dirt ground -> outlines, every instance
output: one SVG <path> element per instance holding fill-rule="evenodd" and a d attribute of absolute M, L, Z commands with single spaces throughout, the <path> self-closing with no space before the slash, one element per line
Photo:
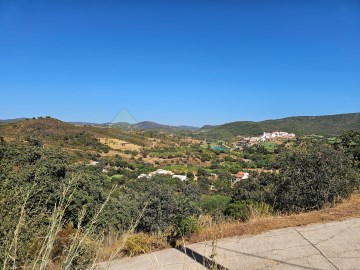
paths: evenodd
<path fill-rule="evenodd" d="M 117 139 L 109 138 L 98 138 L 100 142 L 100 143 L 104 144 L 108 146 L 112 149 L 117 150 L 121 150 L 140 151 L 143 147 Z"/>

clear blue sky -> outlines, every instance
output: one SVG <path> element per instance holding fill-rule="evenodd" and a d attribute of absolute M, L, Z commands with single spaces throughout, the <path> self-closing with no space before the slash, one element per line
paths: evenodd
<path fill-rule="evenodd" d="M 138 121 L 150 120 L 168 124 L 184 124 L 193 125 L 216 124 L 240 120 L 259 120 L 299 115 L 317 115 L 356 112 L 360 112 L 360 1 L 341 0 L 333 1 L 302 0 L 276 1 L 185 0 L 151 1 L 96 1 L 56 0 L 36 1 L 0 0 L 0 119 L 48 115 L 67 121 L 109 122 L 125 106 Z"/>

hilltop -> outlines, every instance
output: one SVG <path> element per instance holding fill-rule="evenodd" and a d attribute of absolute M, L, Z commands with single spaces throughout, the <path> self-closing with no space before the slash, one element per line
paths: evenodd
<path fill-rule="evenodd" d="M 0 124 L 14 123 L 17 122 L 25 120 L 25 118 L 16 118 L 14 119 L 9 119 L 1 120 L 0 118 Z"/>
<path fill-rule="evenodd" d="M 36 119 L 27 119 L 14 122 L 2 123 L 0 126 L 0 138 L 4 138 L 8 142 L 18 140 L 21 142 L 27 141 L 29 137 L 38 139 L 47 147 L 59 147 L 71 154 L 74 161 L 88 160 L 93 159 L 95 154 L 98 158 L 101 156 L 118 156 L 130 160 L 133 156 L 145 151 L 144 157 L 144 161 L 152 162 L 159 161 L 159 156 L 165 156 L 169 155 L 181 157 L 179 151 L 174 150 L 173 147 L 179 147 L 180 144 L 190 145 L 199 142 L 188 137 L 178 137 L 181 135 L 174 135 L 181 129 L 165 129 L 167 126 L 151 122 L 143 122 L 136 125 L 136 128 L 130 128 L 131 125 L 125 123 L 114 125 L 103 125 L 80 122 L 68 123 L 49 117 L 40 117 Z M 153 151 L 152 155 L 146 154 L 149 150 Z"/>
<path fill-rule="evenodd" d="M 148 121 L 144 121 L 135 124 L 123 123 L 105 124 L 108 126 L 110 126 L 125 130 L 160 130 L 167 131 L 188 130 L 194 130 L 199 129 L 196 127 L 184 125 L 180 126 L 175 126 L 163 124 L 155 123 L 157 122 Z"/>
<path fill-rule="evenodd" d="M 149 140 L 152 135 L 148 138 L 143 133 L 165 132 L 169 134 L 182 134 L 201 138 L 222 140 L 232 139 L 237 136 L 258 136 L 264 132 L 279 131 L 294 133 L 299 136 L 316 134 L 328 137 L 339 135 L 346 131 L 351 130 L 360 131 L 360 113 L 344 114 L 320 116 L 301 116 L 272 120 L 267 120 L 258 122 L 252 121 L 239 121 L 216 126 L 207 125 L 200 128 L 185 125 L 181 126 L 172 126 L 149 121 L 145 121 L 134 124 L 124 123 L 117 123 L 113 124 L 109 123 L 101 124 L 79 122 L 67 123 L 50 117 L 35 119 L 20 119 L 0 120 L 0 136 L 9 137 L 24 135 L 34 135 L 54 142 L 66 139 L 66 143 L 73 142 L 72 140 L 67 140 L 66 137 L 86 136 L 97 138 L 113 138 L 143 146 L 152 144 Z"/>
<path fill-rule="evenodd" d="M 320 116 L 305 116 L 291 117 L 274 120 L 268 120 L 259 122 L 245 121 L 239 121 L 217 126 L 205 126 L 201 128 L 201 134 L 206 137 L 219 139 L 232 138 L 239 135 L 246 136 L 256 136 L 266 132 L 279 130 L 300 135 L 310 135 L 314 134 L 326 136 L 336 136 L 346 131 L 351 130 L 360 131 L 360 113 L 351 113 L 349 114 L 344 114 Z"/>
<path fill-rule="evenodd" d="M 111 128 L 100 127 L 87 125 L 80 125 L 63 122 L 57 119 L 48 117 L 46 118 L 30 119 L 4 124 L 0 126 L 0 137 L 3 137 L 9 141 L 17 139 L 23 140 L 22 139 L 30 136 L 35 137 L 43 141 L 47 145 L 61 147 L 73 151 L 85 151 L 106 152 L 110 149 L 106 145 L 100 142 L 100 138 L 110 138 L 133 144 L 140 146 L 145 146 L 151 143 L 141 135 Z"/>

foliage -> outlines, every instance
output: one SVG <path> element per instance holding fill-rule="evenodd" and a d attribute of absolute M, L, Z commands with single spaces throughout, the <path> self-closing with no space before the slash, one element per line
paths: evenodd
<path fill-rule="evenodd" d="M 354 164 L 354 166 L 360 169 L 360 132 L 350 131 L 341 135 L 339 144 L 345 151 L 348 154 L 352 157 Z"/>
<path fill-rule="evenodd" d="M 189 185 L 177 180 L 176 181 L 174 186 L 173 181 L 174 179 L 164 176 L 156 176 L 151 179 L 141 180 L 136 181 L 136 183 L 130 183 L 129 187 L 135 191 L 140 196 L 140 200 L 144 204 L 139 207 L 144 207 L 144 212 L 138 226 L 138 231 L 153 232 L 165 232 L 174 224 L 175 220 L 180 220 L 186 217 L 197 215 L 199 211 L 196 205 L 192 200 L 195 197 L 190 193 L 197 192 L 195 188 L 194 190 L 188 188 Z"/>
<path fill-rule="evenodd" d="M 252 202 L 248 205 L 250 214 L 250 219 L 259 219 L 264 217 L 269 216 L 273 214 L 273 209 L 270 205 L 263 202 Z"/>
<path fill-rule="evenodd" d="M 58 214 L 58 225 L 65 223 L 79 224 L 82 228 L 87 226 L 91 223 L 95 214 L 106 201 L 106 190 L 102 176 L 94 171 L 88 172 L 87 168 L 70 166 L 66 160 L 66 154 L 58 149 L 44 148 L 38 139 L 30 138 L 24 144 L 17 141 L 8 144 L 1 140 L 0 145 L 0 221 L 0 262 L 6 258 L 6 253 L 15 236 L 13 232 L 18 231 L 17 239 L 18 245 L 16 249 L 17 264 L 25 264 L 33 260 L 35 255 L 34 248 L 44 243 L 35 243 L 32 239 L 43 239 L 49 232 L 49 227 L 55 219 L 54 214 Z M 113 226 L 111 220 L 103 219 L 92 224 L 93 227 L 104 227 Z M 71 192 L 63 193 L 71 182 Z M 18 230 L 19 224 L 26 230 Z M 63 209 L 57 209 L 63 204 Z M 56 238 L 56 234 L 51 235 Z"/>
<path fill-rule="evenodd" d="M 202 210 L 205 214 L 210 214 L 215 217 L 220 216 L 221 216 L 223 212 L 224 212 L 231 200 L 231 197 L 222 195 L 206 195 L 204 196 L 203 196 L 200 202 L 200 206 Z"/>
<path fill-rule="evenodd" d="M 175 219 L 174 226 L 174 231 L 172 232 L 172 236 L 176 238 L 184 237 L 188 237 L 195 233 L 199 231 L 199 226 L 197 218 L 193 216 L 179 216 Z"/>
<path fill-rule="evenodd" d="M 278 174 L 261 173 L 263 174 L 253 175 L 250 179 L 246 179 L 241 181 L 235 185 L 234 190 L 232 196 L 232 202 L 243 201 L 248 201 L 248 200 L 260 202 L 266 202 L 272 205 L 274 200 L 274 188 L 275 190 L 274 184 L 279 176 Z"/>
<path fill-rule="evenodd" d="M 163 247 L 164 241 L 153 235 L 161 235 L 172 243 L 180 238 L 189 236 L 199 230 L 199 216 L 206 217 L 208 223 L 224 221 L 228 218 L 244 221 L 269 215 L 274 211 L 293 212 L 319 209 L 348 197 L 359 185 L 359 160 L 360 133 L 350 132 L 332 140 L 299 140 L 279 146 L 266 143 L 236 151 L 221 153 L 206 149 L 206 145 L 183 146 L 182 142 L 168 146 L 163 145 L 139 151 L 126 151 L 133 157 L 101 156 L 99 151 L 106 151 L 96 138 L 102 131 L 89 128 L 84 132 L 50 118 L 16 123 L 16 130 L 28 130 L 40 136 L 25 136 L 8 144 L 0 137 L 0 264 L 11 255 L 16 257 L 17 265 L 29 265 L 46 241 L 53 239 L 51 254 L 41 253 L 55 264 L 66 260 L 68 252 L 74 244 L 78 246 L 78 254 L 71 262 L 71 267 L 79 269 L 87 267 L 96 238 L 113 231 L 123 236 L 130 229 L 137 233 L 131 234 L 125 245 L 124 253 L 132 256 Z M 99 161 L 98 166 L 88 166 L 75 162 L 71 155 L 58 147 L 49 147 L 49 141 L 58 139 L 67 146 L 76 146 L 76 157 Z M 137 179 L 138 175 L 155 171 L 158 167 L 172 170 L 176 173 L 188 174 L 188 181 L 183 182 L 170 176 L 155 176 L 150 179 Z M 234 184 L 234 174 L 241 170 L 250 171 L 249 167 L 260 168 L 269 168 L 272 172 L 261 173 L 251 172 L 251 177 Z M 148 137 L 163 138 L 178 143 L 179 138 L 151 131 L 134 135 L 136 139 Z M 65 206 L 61 211 L 57 208 L 63 196 L 63 191 L 72 179 L 74 186 L 64 202 Z M 55 231 L 51 231 L 51 237 L 47 237 L 55 213 L 60 220 Z M 154 164 L 145 163 L 148 156 L 162 157 L 166 159 Z M 15 235 L 19 245 L 16 250 L 11 246 Z M 96 149 L 90 153 L 79 151 L 81 149 Z M 117 184 L 121 187 L 112 191 L 113 184 Z M 204 166 L 196 165 L 201 159 Z M 133 158 L 139 154 L 145 158 Z M 91 232 L 85 230 L 91 226 Z M 249 128 L 256 127 L 249 123 Z M 57 128 L 64 127 L 64 132 Z M 249 158 L 251 163 L 246 163 Z"/>
<path fill-rule="evenodd" d="M 238 220 L 245 222 L 251 219 L 255 219 L 260 218 L 271 215 L 273 211 L 272 207 L 266 203 L 253 201 L 252 200 L 249 200 L 245 201 L 240 201 L 232 203 L 227 207 L 224 214 L 233 219 Z"/>
<path fill-rule="evenodd" d="M 288 150 L 283 153 L 278 161 L 278 165 L 280 169 L 279 177 L 274 177 L 274 192 L 275 198 L 274 205 L 275 209 L 286 211 L 298 211 L 320 209 L 325 205 L 334 203 L 344 198 L 348 198 L 359 185 L 359 176 L 352 166 L 351 161 L 342 150 L 336 150 L 328 145 L 317 143 L 304 143 L 293 149 Z"/>
<path fill-rule="evenodd" d="M 239 220 L 244 222 L 248 220 L 250 217 L 250 211 L 247 202 L 242 201 L 240 202 L 236 202 L 232 203 L 227 207 L 225 211 L 225 215 L 232 218 L 232 219 Z"/>
<path fill-rule="evenodd" d="M 332 204 L 350 196 L 355 189 L 359 187 L 359 173 L 354 169 L 352 161 L 346 153 L 341 149 L 335 149 L 329 145 L 319 142 L 308 141 L 296 145 L 291 148 L 282 150 L 274 166 L 279 171 L 272 173 L 264 173 L 254 176 L 250 179 L 242 181 L 236 185 L 231 201 L 236 202 L 250 200 L 258 202 L 264 202 L 273 206 L 275 210 L 286 211 L 307 211 L 316 209 L 320 209 L 326 205 Z"/>
<path fill-rule="evenodd" d="M 226 139 L 231 139 L 239 135 L 246 136 L 259 136 L 265 131 L 272 131 L 279 130 L 297 134 L 298 135 L 304 135 L 315 134 L 327 136 L 340 135 L 346 130 L 352 130 L 360 131 L 360 113 L 355 113 L 351 114 L 346 114 L 326 116 L 308 117 L 292 117 L 275 120 L 270 120 L 259 122 L 255 122 L 243 121 L 230 123 L 219 126 L 209 127 L 203 127 L 202 130 L 206 132 L 199 133 L 198 137 L 211 138 L 219 140 Z"/>

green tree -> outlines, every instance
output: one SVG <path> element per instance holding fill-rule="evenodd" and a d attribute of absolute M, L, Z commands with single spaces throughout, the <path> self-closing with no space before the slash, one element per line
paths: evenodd
<path fill-rule="evenodd" d="M 319 143 L 309 142 L 304 143 L 293 149 L 285 151 L 281 156 L 278 163 L 280 170 L 279 176 L 275 177 L 274 181 L 274 192 L 275 198 L 274 205 L 276 209 L 288 211 L 296 211 L 320 209 L 325 205 L 337 202 L 344 198 L 348 198 L 359 185 L 359 176 L 353 168 L 351 160 L 348 157 L 342 150 L 336 150 L 328 145 Z"/>
<path fill-rule="evenodd" d="M 340 136 L 340 140 L 339 144 L 345 151 L 348 154 L 353 158 L 354 166 L 360 169 L 360 132 L 350 131 Z"/>
<path fill-rule="evenodd" d="M 203 196 L 200 202 L 200 206 L 202 211 L 215 217 L 223 216 L 222 215 L 223 213 L 231 201 L 231 197 L 227 196 L 219 195 L 206 195 L 204 196 Z"/>

